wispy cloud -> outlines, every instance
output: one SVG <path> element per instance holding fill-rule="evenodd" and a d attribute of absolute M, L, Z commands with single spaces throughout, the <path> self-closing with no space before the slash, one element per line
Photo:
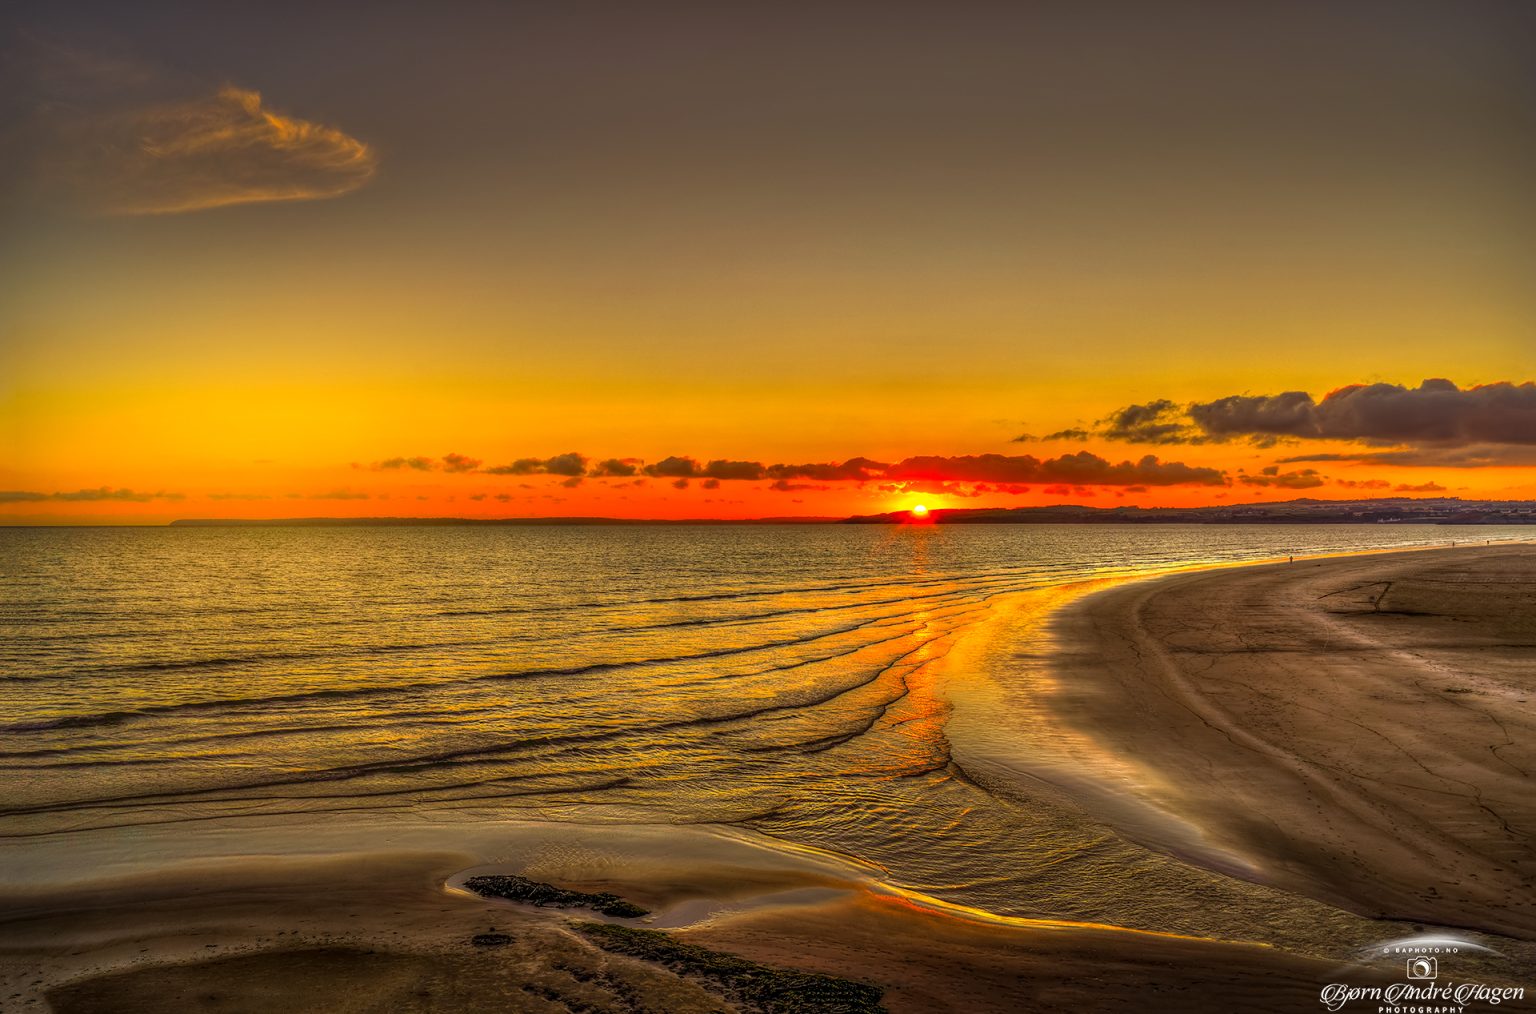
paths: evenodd
<path fill-rule="evenodd" d="M 377 160 L 371 147 L 339 130 L 280 113 L 265 105 L 260 92 L 225 85 L 211 95 L 177 103 L 132 110 L 91 125 L 92 152 L 75 152 L 78 161 L 66 167 L 79 191 L 108 214 L 131 215 L 184 213 L 231 205 L 336 197 L 357 190 L 375 175 Z"/>
<path fill-rule="evenodd" d="M 275 108 L 259 91 L 237 85 L 189 82 L 147 63 L 122 56 L 102 57 L 33 40 L 23 64 L 33 115 L 26 134 L 41 187 L 62 194 L 73 206 L 108 215 L 154 215 L 187 213 L 231 205 L 330 198 L 356 191 L 376 175 L 378 158 L 374 148 L 340 129 Z"/>

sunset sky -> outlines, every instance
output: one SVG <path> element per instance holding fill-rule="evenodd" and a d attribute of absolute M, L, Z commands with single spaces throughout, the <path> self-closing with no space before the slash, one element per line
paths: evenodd
<path fill-rule="evenodd" d="M 1326 3 L 622 4 L 345 4 L 19 3 L 5 17 L 0 217 L 0 523 L 157 523 L 176 518 L 347 515 L 738 517 L 872 513 L 911 506 L 1174 505 L 1390 495 L 1536 498 L 1536 71 L 1536 4 L 1330 1 Z"/>

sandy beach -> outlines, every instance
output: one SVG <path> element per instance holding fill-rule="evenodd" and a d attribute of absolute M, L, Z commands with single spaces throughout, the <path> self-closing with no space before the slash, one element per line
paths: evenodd
<path fill-rule="evenodd" d="M 1199 572 L 1126 585 L 1087 599 L 1054 620 L 1062 696 L 1054 705 L 1098 742 L 1165 775 L 1159 804 L 1196 827 L 1210 845 L 1246 859 L 1250 877 L 1365 914 L 1477 929 L 1529 939 L 1536 935 L 1536 682 L 1536 546 L 1495 546 L 1351 557 Z M 1129 833 L 1155 848 L 1188 855 L 1190 841 L 1143 823 Z M 1115 823 L 1112 803 L 1098 812 Z"/>
<path fill-rule="evenodd" d="M 1316 1010 L 1319 987 L 1334 981 L 1387 982 L 1400 973 L 1354 966 L 1350 954 L 1295 954 L 1250 938 L 1214 939 L 1031 919 L 1002 919 L 932 904 L 882 885 L 877 870 L 719 827 L 585 828 L 555 824 L 480 828 L 453 841 L 452 827 L 379 831 L 374 849 L 330 847 L 319 828 L 231 835 L 218 855 L 200 855 L 169 829 L 135 831 L 137 865 L 113 866 L 115 843 L 48 861 L 47 841 L 12 844 L 7 861 L 34 870 L 34 886 L 7 888 L 0 923 L 0 1008 L 67 1012 L 236 1011 L 699 1011 L 767 1009 L 686 968 L 603 949 L 578 928 L 585 920 L 665 930 L 673 939 L 774 967 L 835 976 L 878 987 L 889 1011 L 1259 1011 Z M 1348 557 L 1196 572 L 1120 585 L 1076 600 L 1048 620 L 1056 688 L 1042 706 L 1097 748 L 1158 777 L 1138 783 L 1062 783 L 1052 800 L 1166 862 L 1169 856 L 1247 880 L 1305 913 L 1332 905 L 1359 914 L 1359 938 L 1389 939 L 1439 927 L 1463 927 L 1506 939 L 1505 953 L 1527 955 L 1536 930 L 1536 798 L 1530 791 L 1536 712 L 1530 682 L 1536 642 L 1536 547 L 1508 546 Z M 653 911 L 631 921 L 484 898 L 460 889 L 467 871 L 521 873 L 577 890 L 614 892 Z M 1481 974 L 1520 985 L 1514 964 L 1491 962 Z M 1195 896 L 1159 900 L 1172 909 L 1207 903 Z M 1152 798 L 1129 799 L 1139 785 L 1156 784 Z M 1170 819 L 1144 820 L 1149 804 Z"/>

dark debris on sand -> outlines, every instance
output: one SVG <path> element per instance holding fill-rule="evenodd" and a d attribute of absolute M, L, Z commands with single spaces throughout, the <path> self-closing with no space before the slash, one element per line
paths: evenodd
<path fill-rule="evenodd" d="M 880 1003 L 884 990 L 869 984 L 823 975 L 761 965 L 736 956 L 677 941 L 664 932 L 600 923 L 577 923 L 574 928 L 602 949 L 662 965 L 676 974 L 706 979 L 724 991 L 727 997 L 747 1009 L 772 1014 L 884 1014 L 885 1009 Z"/>
<path fill-rule="evenodd" d="M 474 935 L 471 939 L 472 945 L 480 947 L 496 947 L 510 944 L 513 938 L 509 935 L 501 933 L 489 932 Z"/>
<path fill-rule="evenodd" d="M 486 875 L 467 878 L 464 885 L 467 889 L 484 897 L 500 898 L 550 908 L 587 908 L 598 913 L 623 918 L 636 918 L 649 914 L 647 910 L 610 893 L 588 893 L 564 889 L 516 875 Z"/>

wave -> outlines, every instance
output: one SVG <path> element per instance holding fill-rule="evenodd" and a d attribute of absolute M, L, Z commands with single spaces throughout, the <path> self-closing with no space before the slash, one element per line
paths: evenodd
<path fill-rule="evenodd" d="M 479 764 L 508 759 L 522 750 L 536 747 L 547 762 L 550 747 L 589 745 L 619 738 L 739 722 L 772 713 L 818 707 L 879 680 L 904 658 L 923 649 L 928 641 L 869 671 L 865 677 L 849 684 L 816 688 L 820 692 L 796 695 L 751 708 L 723 713 L 598 731 L 534 737 L 490 745 L 332 768 L 289 778 L 266 779 L 199 790 L 158 792 L 80 799 L 0 809 L 0 817 L 162 803 L 205 801 L 208 794 L 340 781 L 383 775 L 413 773 Z M 870 647 L 907 636 L 899 634 L 865 646 Z"/>
<path fill-rule="evenodd" d="M 227 668 L 280 662 L 392 655 L 546 641 L 547 634 L 507 635 L 491 638 L 362 646 L 295 652 L 253 652 L 245 654 L 147 661 L 81 668 L 52 673 L 0 676 L 0 682 L 24 682 L 74 679 L 84 676 L 169 672 Z M 850 602 L 834 606 L 806 606 L 740 615 L 693 618 L 627 626 L 589 627 L 585 633 L 593 635 L 622 635 L 670 629 L 738 626 L 798 615 L 824 614 L 954 598 L 965 598 L 975 590 L 951 588 L 941 592 Z M 26 731 L 13 726 L 0 726 L 0 730 Z M 501 678 L 517 678 L 518 673 Z"/>
<path fill-rule="evenodd" d="M 540 668 L 371 687 L 321 689 L 292 693 L 170 703 L 101 713 L 16 722 L 0 725 L 0 732 L 16 733 L 115 725 L 131 721 L 167 715 L 250 708 L 326 699 L 391 698 L 430 689 L 488 681 L 503 681 L 555 677 L 570 677 L 602 672 L 713 659 L 798 646 L 857 631 L 871 625 L 875 621 L 863 621 L 791 638 L 667 656 L 596 662 L 577 666 Z"/>

